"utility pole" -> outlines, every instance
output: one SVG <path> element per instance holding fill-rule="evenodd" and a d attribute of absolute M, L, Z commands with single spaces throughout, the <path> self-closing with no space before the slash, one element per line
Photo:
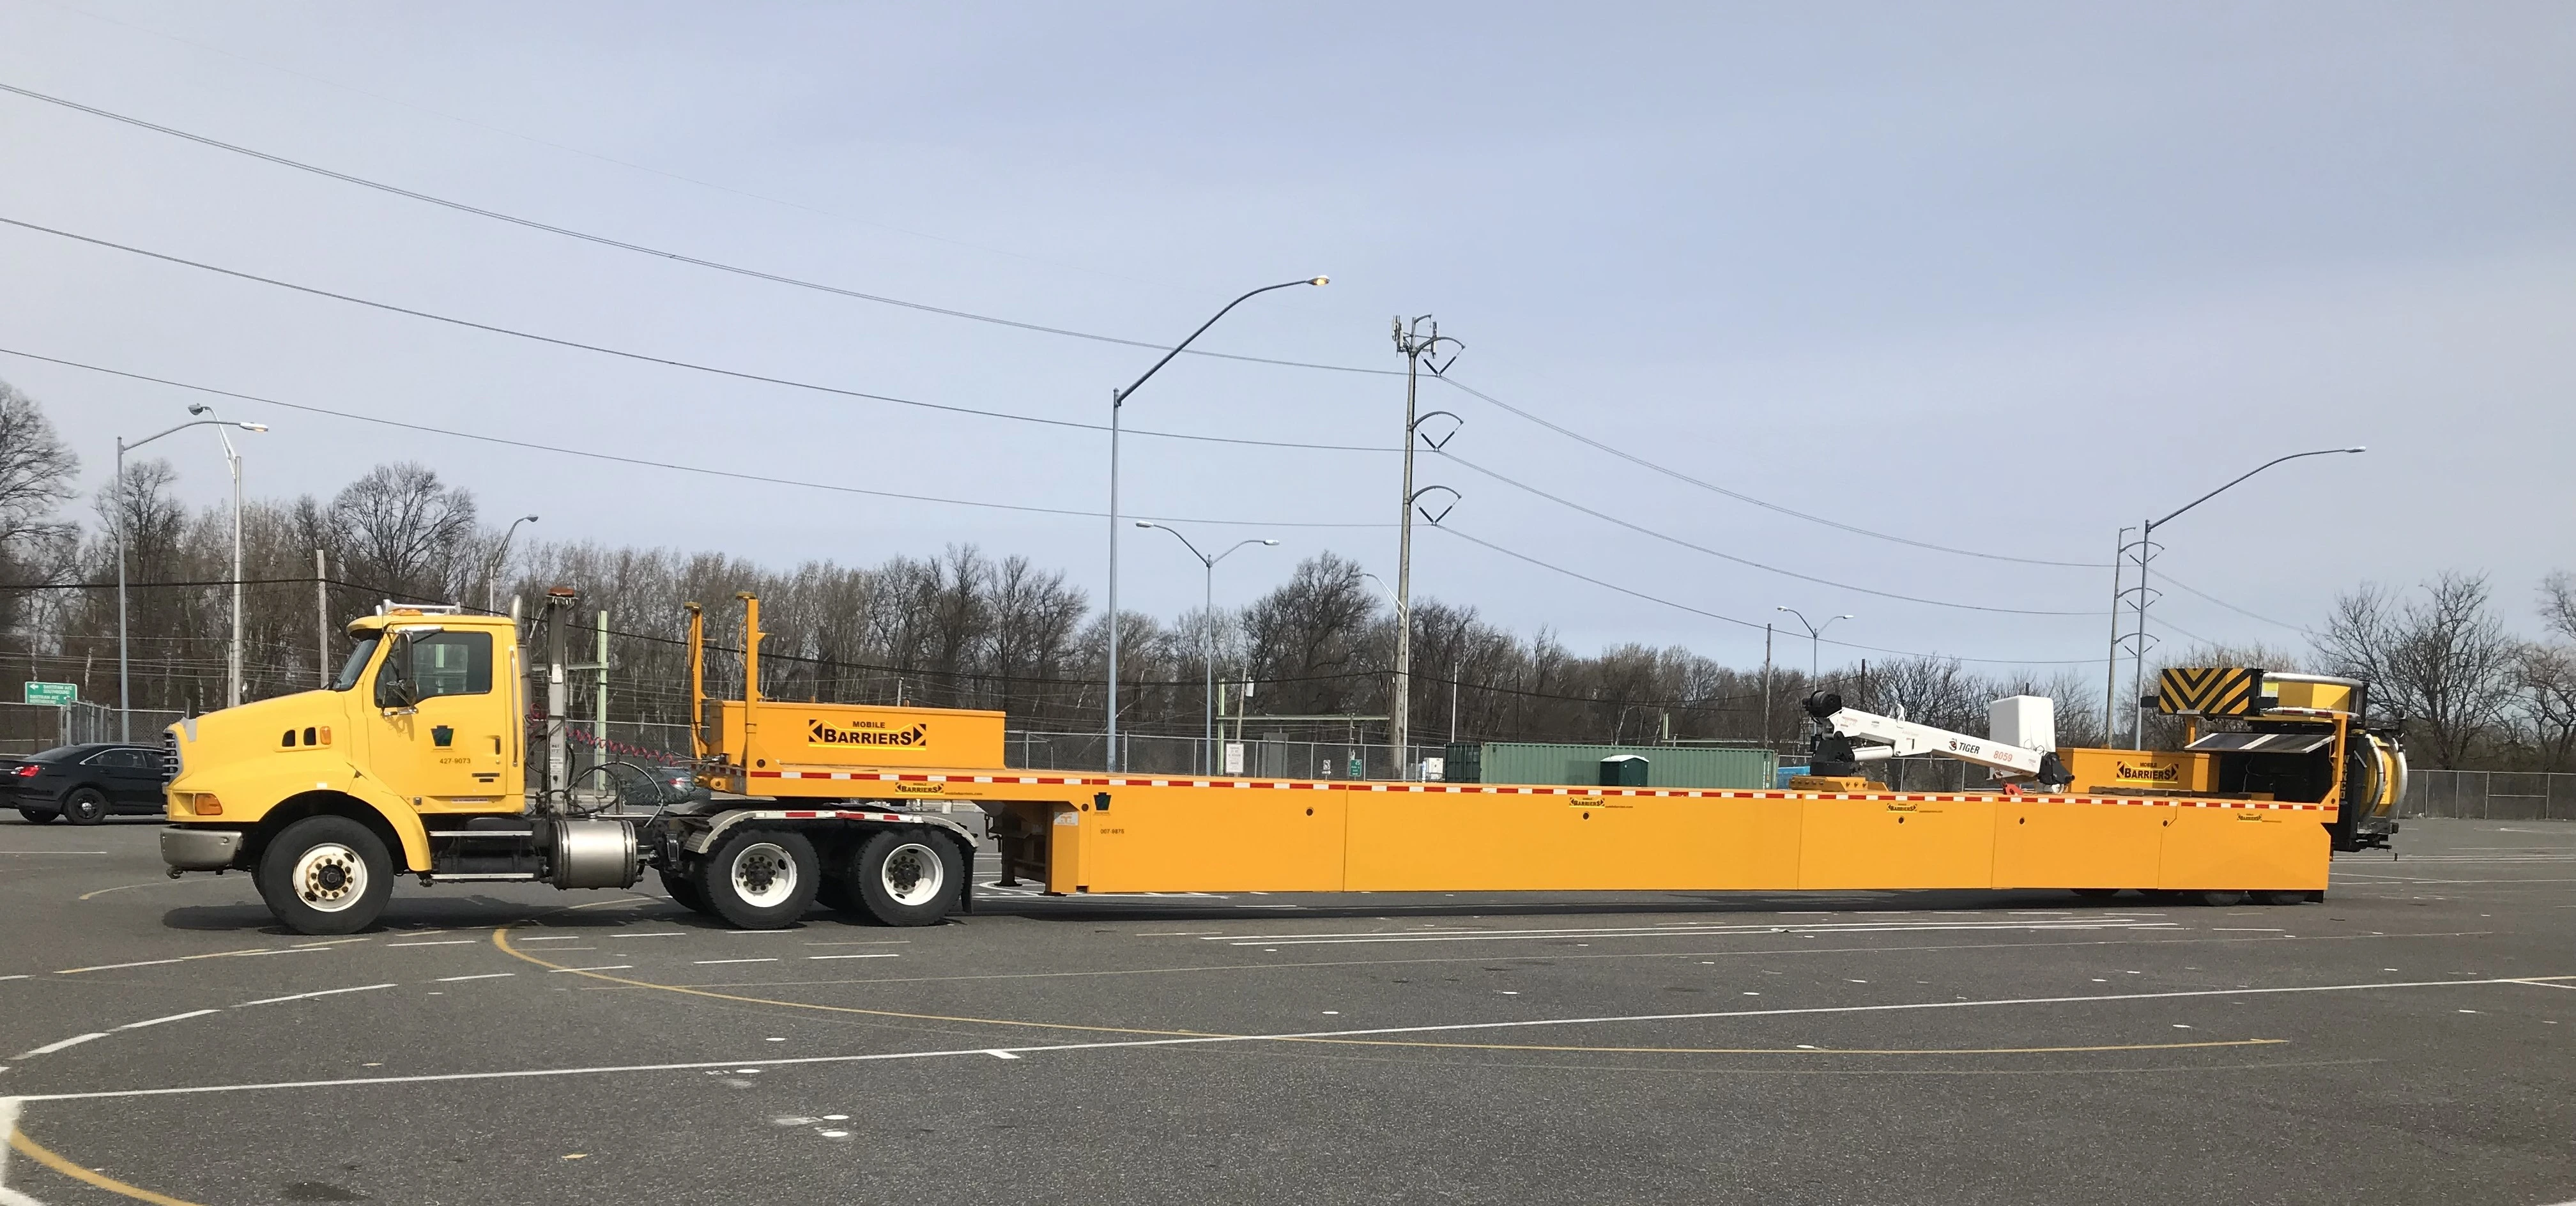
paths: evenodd
<path fill-rule="evenodd" d="M 2114 583 L 2110 613 L 2110 641 L 2106 657 L 2106 690 L 2103 720 L 2104 728 L 2101 740 L 2104 747 L 2109 748 L 2114 739 L 2117 694 L 2116 685 L 2118 654 L 2122 643 L 2120 633 L 2120 611 L 2123 593 L 2124 560 L 2128 553 L 2127 533 L 2134 529 L 2123 527 L 2118 532 L 2113 565 Z"/>
<path fill-rule="evenodd" d="M 1761 694 L 1762 724 L 1763 743 L 1766 750 L 1772 749 L 1772 684 L 1773 646 L 1773 624 L 1765 623 L 1765 652 L 1762 675 Z"/>
<path fill-rule="evenodd" d="M 548 636 L 548 653 L 545 710 L 546 764 L 545 791 L 559 809 L 569 786 L 569 764 L 566 746 L 567 678 L 567 619 L 578 598 L 572 587 L 558 586 L 549 589 L 544 614 Z"/>
<path fill-rule="evenodd" d="M 1433 359 L 1431 370 L 1436 377 L 1454 362 L 1456 350 L 1451 351 L 1447 360 L 1438 360 L 1442 342 L 1462 351 L 1462 342 L 1440 335 L 1431 315 L 1422 315 L 1408 323 L 1399 316 L 1392 323 L 1395 346 L 1407 362 L 1399 518 L 1399 552 L 1395 592 L 1397 636 L 1389 723 L 1398 779 L 1409 779 L 1411 626 L 1409 588 L 1413 518 L 1419 496 L 1436 489 L 1456 497 L 1456 491 L 1436 486 L 1416 490 L 1414 463 L 1420 421 L 1439 414 L 1458 422 L 1458 416 L 1441 410 L 1425 416 L 1418 413 L 1418 374 L 1425 358 Z M 1430 446 L 1436 451 L 1450 437 L 1446 436 Z M 1425 518 L 1436 524 L 1439 519 L 1425 513 Z"/>
<path fill-rule="evenodd" d="M 327 689 L 333 681 L 333 672 L 329 662 L 329 620 L 327 553 L 324 549 L 315 549 L 316 580 L 317 662 L 318 686 Z"/>
<path fill-rule="evenodd" d="M 595 761 L 605 761 L 608 744 L 607 732 L 609 708 L 609 613 L 603 609 L 597 613 L 597 657 L 595 710 L 593 726 Z"/>

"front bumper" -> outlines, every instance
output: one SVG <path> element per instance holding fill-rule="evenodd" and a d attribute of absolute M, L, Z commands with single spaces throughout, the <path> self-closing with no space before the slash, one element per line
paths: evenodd
<path fill-rule="evenodd" d="M 162 855 L 166 864 L 178 871 L 201 871 L 231 869 L 242 848 L 244 834 L 238 831 L 173 825 L 161 831 Z"/>

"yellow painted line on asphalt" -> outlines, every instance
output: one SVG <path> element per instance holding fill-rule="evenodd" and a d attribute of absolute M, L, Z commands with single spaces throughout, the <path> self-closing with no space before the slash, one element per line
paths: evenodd
<path fill-rule="evenodd" d="M 105 1191 L 158 1206 L 201 1206 L 194 1202 L 138 1187 L 74 1163 L 38 1143 L 13 1126 L 8 1145 L 44 1166 L 64 1176 Z"/>

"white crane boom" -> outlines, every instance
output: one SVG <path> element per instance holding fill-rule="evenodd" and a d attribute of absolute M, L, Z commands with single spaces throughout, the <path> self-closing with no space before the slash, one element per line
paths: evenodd
<path fill-rule="evenodd" d="M 2053 749 L 2034 749 L 1844 707 L 1838 694 L 1822 694 L 1807 700 L 1806 708 L 1819 724 L 1813 761 L 1819 775 L 1853 774 L 1860 763 L 1929 754 L 1987 767 L 1995 780 L 2030 779 L 2045 787 L 2062 786 L 2069 780 Z M 1995 725 L 2012 734 L 2036 733 L 2040 741 L 2053 745 L 2053 725 L 2047 699 L 2036 697 L 2017 697 L 1994 704 Z"/>
<path fill-rule="evenodd" d="M 2045 752 L 2007 745 L 1930 726 L 1844 707 L 1824 722 L 1835 732 L 1848 738 L 1875 743 L 1853 747 L 1855 761 L 1869 761 L 1926 754 L 1948 757 L 2002 772 L 1998 777 L 2032 777 L 2040 771 Z"/>

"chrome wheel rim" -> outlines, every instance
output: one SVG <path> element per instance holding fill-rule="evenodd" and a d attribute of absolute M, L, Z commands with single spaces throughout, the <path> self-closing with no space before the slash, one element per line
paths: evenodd
<path fill-rule="evenodd" d="M 772 842 L 757 842 L 744 846 L 733 859 L 729 878 L 738 897 L 746 904 L 756 908 L 774 907 L 787 901 L 794 893 L 799 878 L 794 858 L 782 847 Z"/>
<path fill-rule="evenodd" d="M 337 843 L 325 843 L 310 848 L 301 855 L 294 868 L 291 881 L 304 904 L 320 912 L 334 913 L 354 906 L 366 894 L 368 875 L 364 860 L 351 848 Z"/>
<path fill-rule="evenodd" d="M 944 885 L 945 868 L 936 851 L 919 841 L 897 847 L 886 856 L 880 871 L 881 887 L 896 904 L 907 907 L 919 906 L 936 898 Z"/>

